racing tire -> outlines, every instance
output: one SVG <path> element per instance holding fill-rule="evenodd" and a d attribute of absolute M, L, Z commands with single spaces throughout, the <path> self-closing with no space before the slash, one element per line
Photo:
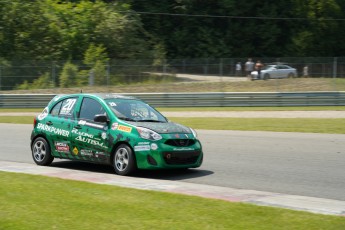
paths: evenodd
<path fill-rule="evenodd" d="M 46 166 L 51 164 L 54 159 L 54 158 L 51 154 L 51 150 L 50 146 L 47 141 L 43 138 L 41 137 L 37 137 L 32 144 L 31 148 L 32 152 L 32 156 L 35 163 L 38 165 Z"/>
<path fill-rule="evenodd" d="M 120 175 L 125 176 L 129 175 L 136 171 L 137 168 L 136 163 L 135 157 L 133 151 L 129 146 L 125 144 L 121 144 L 116 148 L 113 159 L 113 166 L 116 173 L 116 174 Z"/>
<path fill-rule="evenodd" d="M 270 76 L 267 72 L 265 75 L 264 73 L 263 80 L 267 80 L 271 77 Z"/>

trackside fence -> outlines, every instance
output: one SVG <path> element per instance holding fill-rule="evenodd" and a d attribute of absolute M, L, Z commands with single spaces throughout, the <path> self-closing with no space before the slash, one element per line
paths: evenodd
<path fill-rule="evenodd" d="M 296 92 L 292 93 L 276 92 L 271 93 L 251 92 L 235 93 L 225 92 L 213 93 L 148 93 L 126 94 L 141 99 L 150 104 L 156 107 L 222 107 L 251 106 L 345 106 L 345 92 Z M 50 100 L 56 95 L 53 94 L 0 94 L 0 108 L 44 108 Z"/>
<path fill-rule="evenodd" d="M 168 83 L 175 79 L 170 78 L 178 74 L 198 75 L 198 76 L 239 77 L 245 77 L 244 65 L 248 58 L 244 57 L 232 58 L 214 58 L 192 59 L 112 59 L 105 61 L 100 65 L 92 64 L 87 65 L 82 60 L 76 60 L 72 61 L 68 60 L 44 61 L 34 60 L 14 60 L 7 63 L 0 63 L 0 90 L 6 91 L 16 89 L 24 90 L 31 89 L 47 89 L 89 86 L 113 86 L 152 81 L 163 83 Z M 289 65 L 297 70 L 297 77 L 322 78 L 329 78 L 338 79 L 345 78 L 345 57 L 268 57 L 264 58 L 252 57 L 253 61 L 261 60 L 265 65 L 282 63 Z M 236 71 L 236 63 L 240 63 L 242 67 L 242 71 Z M 295 91 L 292 88 L 290 92 Z"/>

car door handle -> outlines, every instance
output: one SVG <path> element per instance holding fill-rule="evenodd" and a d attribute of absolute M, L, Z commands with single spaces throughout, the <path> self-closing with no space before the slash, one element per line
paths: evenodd
<path fill-rule="evenodd" d="M 54 124 L 50 121 L 48 121 L 45 123 L 49 126 L 53 125 Z"/>
<path fill-rule="evenodd" d="M 73 127 L 76 129 L 80 129 L 83 128 L 79 125 Z"/>

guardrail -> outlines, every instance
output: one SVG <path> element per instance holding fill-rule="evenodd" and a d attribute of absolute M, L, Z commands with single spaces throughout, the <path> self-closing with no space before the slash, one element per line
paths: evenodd
<path fill-rule="evenodd" d="M 148 103 L 156 107 L 215 107 L 248 106 L 336 106 L 345 105 L 345 92 L 296 92 L 290 93 L 286 92 L 282 93 L 278 92 L 270 93 L 264 93 L 260 92 L 256 93 L 250 92 L 237 93 L 225 92 L 216 92 L 214 93 L 138 93 L 124 94 L 126 95 L 133 96 L 143 100 Z M 53 94 L 0 94 L 0 108 L 44 108 L 50 100 L 56 95 Z"/>

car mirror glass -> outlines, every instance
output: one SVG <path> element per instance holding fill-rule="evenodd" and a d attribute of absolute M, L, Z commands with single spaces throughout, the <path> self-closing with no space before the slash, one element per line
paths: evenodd
<path fill-rule="evenodd" d="M 102 114 L 96 114 L 94 117 L 94 121 L 97 122 L 104 123 L 108 123 L 109 121 L 106 115 Z"/>

